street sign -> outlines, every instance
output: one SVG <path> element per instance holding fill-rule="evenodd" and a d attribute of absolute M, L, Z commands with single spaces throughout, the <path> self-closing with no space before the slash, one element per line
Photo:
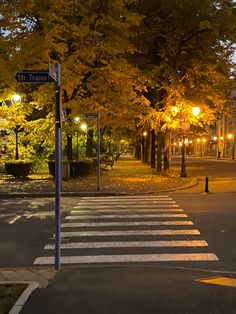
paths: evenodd
<path fill-rule="evenodd" d="M 54 64 L 50 63 L 49 64 L 49 74 L 51 78 L 55 81 L 57 81 L 57 73 L 56 66 Z"/>
<path fill-rule="evenodd" d="M 86 113 L 88 114 L 83 114 L 82 117 L 85 118 L 97 118 L 98 117 L 97 113 Z"/>
<path fill-rule="evenodd" d="M 49 75 L 49 71 L 41 71 L 37 70 L 35 71 L 31 70 L 33 71 L 27 71 L 17 72 L 15 75 L 15 79 L 17 82 L 28 83 L 44 83 L 52 81 Z"/>

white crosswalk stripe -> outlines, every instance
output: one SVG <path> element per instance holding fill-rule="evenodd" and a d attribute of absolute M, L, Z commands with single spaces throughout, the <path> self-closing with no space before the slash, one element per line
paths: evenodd
<path fill-rule="evenodd" d="M 218 257 L 213 253 L 209 251 L 208 244 L 205 240 L 201 239 L 199 230 L 195 228 L 193 223 L 175 201 L 167 195 L 153 195 L 141 196 L 134 196 L 85 197 L 81 198 L 77 205 L 72 209 L 61 225 L 61 249 L 62 255 L 61 260 L 61 264 L 134 263 L 150 262 L 154 263 L 165 262 L 209 262 L 218 261 Z M 45 256 L 38 257 L 34 262 L 35 265 L 45 265 L 54 264 L 53 250 L 56 248 L 53 242 L 44 247 Z"/>

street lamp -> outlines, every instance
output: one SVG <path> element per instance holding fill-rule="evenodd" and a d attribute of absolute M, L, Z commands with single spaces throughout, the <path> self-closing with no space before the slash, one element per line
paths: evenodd
<path fill-rule="evenodd" d="M 19 140 L 18 139 L 19 127 L 17 124 L 15 128 L 14 127 L 15 137 L 15 160 L 18 160 L 19 158 L 19 148 L 18 150 L 19 142 L 18 144 Z M 20 104 L 21 102 L 21 96 L 19 94 L 15 93 L 14 93 L 11 98 L 11 103 L 14 104 Z"/>
<path fill-rule="evenodd" d="M 147 135 L 148 135 L 147 131 L 144 131 L 143 134 L 143 153 L 142 151 L 143 162 L 148 162 L 148 157 L 147 153 L 148 155 L 147 142 Z"/>
<path fill-rule="evenodd" d="M 232 159 L 234 160 L 235 159 L 234 152 L 234 137 L 232 133 L 228 133 L 230 134 L 227 134 L 227 138 L 229 139 L 230 143 L 230 149 L 232 152 Z"/>
<path fill-rule="evenodd" d="M 74 122 L 78 125 L 80 129 L 84 132 L 87 130 L 87 124 L 85 122 L 79 125 L 80 121 L 81 121 L 80 116 L 79 118 L 78 116 L 74 118 Z M 76 158 L 78 161 L 79 155 L 79 131 L 77 126 L 76 135 Z"/>
<path fill-rule="evenodd" d="M 12 95 L 12 102 L 15 103 L 20 103 L 21 101 L 21 96 L 18 94 L 16 93 Z"/>
<path fill-rule="evenodd" d="M 82 123 L 80 126 L 81 129 L 85 132 L 87 129 L 87 124 L 86 123 Z"/>
<path fill-rule="evenodd" d="M 180 177 L 187 177 L 186 166 L 185 156 L 186 154 L 186 146 L 185 135 L 186 131 L 190 128 L 190 123 L 183 121 L 182 126 L 183 134 L 182 147 L 181 170 Z M 192 107 L 192 114 L 195 118 L 196 117 L 198 116 L 200 112 L 200 108 L 196 106 L 197 107 Z"/>

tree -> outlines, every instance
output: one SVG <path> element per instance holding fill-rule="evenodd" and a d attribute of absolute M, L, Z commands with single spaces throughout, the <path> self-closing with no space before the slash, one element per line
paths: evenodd
<path fill-rule="evenodd" d="M 200 105 L 203 113 L 198 121 L 202 125 L 211 123 L 216 115 L 230 109 L 228 100 L 232 83 L 232 70 L 235 66 L 231 59 L 236 39 L 236 4 L 231 0 L 222 1 L 202 0 L 197 1 L 185 0 L 159 1 L 147 0 L 138 2 L 137 10 L 145 16 L 137 41 L 139 53 L 135 54 L 135 61 L 147 76 L 147 91 L 146 96 L 150 101 L 150 109 L 148 115 L 143 115 L 143 124 L 158 132 L 159 136 L 170 129 L 179 129 L 179 124 L 170 114 L 172 106 L 178 106 L 182 115 L 181 119 L 190 119 L 190 116 L 185 116 L 190 110 L 191 105 Z"/>
<path fill-rule="evenodd" d="M 9 53 L 10 59 L 6 61 L 10 68 L 9 74 L 16 70 L 29 69 L 46 69 L 49 62 L 60 62 L 62 69 L 62 85 L 64 106 L 70 110 L 69 120 L 82 113 L 100 110 L 104 126 L 113 124 L 119 124 L 121 112 L 127 113 L 127 103 L 132 109 L 132 115 L 126 116 L 126 120 L 131 119 L 138 114 L 136 108 L 146 104 L 146 100 L 139 91 L 139 86 L 135 81 L 138 69 L 133 66 L 129 65 L 125 57 L 127 53 L 133 53 L 135 49 L 130 40 L 132 29 L 140 23 L 142 17 L 126 8 L 134 1 L 128 0 L 107 0 L 103 1 L 95 0 L 84 1 L 78 0 L 63 1 L 63 0 L 45 2 L 37 0 L 28 1 L 24 0 L 14 0 L 6 1 L 2 0 L 1 3 L 3 8 L 1 24 L 6 30 L 4 42 Z M 39 104 L 42 93 L 48 90 L 52 92 L 52 86 L 47 86 L 36 88 L 39 92 L 34 95 Z M 73 131 L 69 126 L 67 134 L 72 136 Z"/>

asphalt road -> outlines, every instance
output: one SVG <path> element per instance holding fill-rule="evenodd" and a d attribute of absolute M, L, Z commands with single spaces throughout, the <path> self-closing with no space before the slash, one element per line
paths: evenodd
<path fill-rule="evenodd" d="M 187 162 L 190 166 L 192 173 L 196 172 L 196 168 L 201 168 L 203 173 L 208 168 L 217 173 L 218 177 L 209 176 L 209 185 L 210 193 L 204 193 L 204 178 L 197 187 L 179 192 L 168 193 L 173 199 L 184 211 L 192 221 L 196 229 L 200 231 L 202 238 L 207 241 L 210 251 L 218 256 L 219 261 L 215 262 L 193 262 L 189 263 L 184 262 L 172 263 L 173 266 L 192 267 L 232 271 L 236 271 L 236 247 L 234 244 L 236 236 L 236 210 L 235 206 L 236 192 L 236 188 L 234 176 L 234 172 L 236 168 L 236 162 L 230 162 L 214 160 L 204 160 L 193 158 L 188 158 Z M 54 199 L 48 198 L 35 198 L 33 199 L 2 199 L 0 209 L 0 250 L 1 254 L 0 267 L 31 267 L 36 258 L 44 254 L 44 246 L 51 241 L 55 230 L 54 215 Z M 65 222 L 65 216 L 69 214 L 76 205 L 80 203 L 80 198 L 68 198 L 62 198 L 62 222 Z M 161 265 L 170 265 L 170 263 L 161 262 Z M 144 240 L 140 235 L 139 240 Z M 96 235 L 94 239 L 96 242 Z"/>
<path fill-rule="evenodd" d="M 22 310 L 22 314 L 64 313 L 103 314 L 144 314 L 148 313 L 173 314 L 197 314 L 201 313 L 218 314 L 236 314 L 235 290 L 236 284 L 236 247 L 235 243 L 236 235 L 236 188 L 234 175 L 236 167 L 236 163 L 230 162 L 206 161 L 188 158 L 188 164 L 193 163 L 190 167 L 193 176 L 201 170 L 203 178 L 199 185 L 191 189 L 167 194 L 188 218 L 183 219 L 193 221 L 193 228 L 199 230 L 201 238 L 207 241 L 208 246 L 206 250 L 216 255 L 219 261 L 208 261 L 140 263 L 107 264 L 75 266 L 62 266 L 62 270 L 50 283 L 46 289 L 37 289 L 31 296 Z M 2 200 L 0 212 L 1 217 L 0 224 L 0 267 L 19 267 L 32 266 L 36 258 L 45 254 L 44 246 L 51 241 L 54 232 L 53 199 L 41 199 Z M 80 210 L 81 202 L 87 210 L 93 210 L 89 204 L 89 200 L 78 198 L 62 198 L 63 224 L 68 215 L 72 216 L 74 211 Z M 233 286 L 210 284 L 199 282 L 203 278 L 217 277 L 228 276 L 225 280 Z M 210 179 L 209 184 L 210 193 L 204 193 L 204 175 L 209 167 L 208 175 Z M 100 208 L 94 206 L 94 211 L 98 213 L 104 209 L 109 210 L 104 206 Z M 120 205 L 119 210 L 128 210 Z M 92 253 L 89 249 L 82 254 Z M 172 236 L 168 236 L 168 240 L 173 240 Z M 95 236 L 91 241 L 97 241 Z M 150 211 L 150 207 L 143 210 Z M 141 204 L 140 198 L 137 204 Z"/>
<path fill-rule="evenodd" d="M 0 248 L 1 254 L 0 267 L 17 267 L 32 266 L 34 261 L 38 256 L 42 256 L 44 247 L 52 238 L 54 231 L 53 199 L 34 199 L 32 200 L 16 200 L 12 201 L 4 200 L 3 199 L 1 209 L 5 206 L 5 211 L 1 210 L 0 235 Z M 192 221 L 196 229 L 200 230 L 201 237 L 208 242 L 209 250 L 217 255 L 220 261 L 216 262 L 190 262 L 179 262 L 171 265 L 186 267 L 192 267 L 232 271 L 236 271 L 236 248 L 235 244 L 236 234 L 236 209 L 235 203 L 236 193 L 212 193 L 207 194 L 199 193 L 173 193 L 169 194 L 184 211 Z M 65 198 L 63 201 L 63 217 L 73 209 L 74 205 L 81 201 L 79 198 Z M 165 266 L 165 263 L 160 264 Z"/>

